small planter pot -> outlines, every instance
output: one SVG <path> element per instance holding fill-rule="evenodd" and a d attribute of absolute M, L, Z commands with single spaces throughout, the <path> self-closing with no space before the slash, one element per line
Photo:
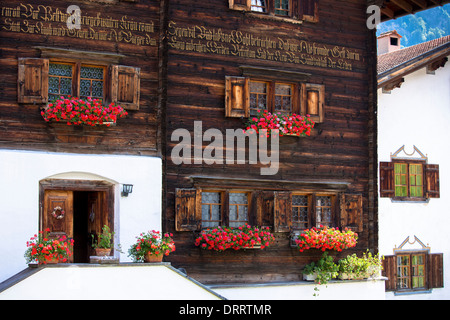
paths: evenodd
<path fill-rule="evenodd" d="M 154 255 L 149 252 L 147 252 L 144 257 L 144 262 L 147 263 L 158 263 L 162 262 L 163 258 L 163 254 L 158 255 Z"/>
<path fill-rule="evenodd" d="M 96 248 L 95 251 L 95 255 L 98 256 L 109 256 L 111 252 L 111 248 Z"/>
<path fill-rule="evenodd" d="M 49 260 L 45 260 L 45 263 L 44 261 L 42 262 L 37 263 L 40 265 L 48 265 L 52 264 L 51 265 L 57 264 L 59 263 L 59 259 L 60 258 L 56 257 Z"/>
<path fill-rule="evenodd" d="M 317 278 L 317 273 L 313 273 L 311 274 L 303 274 L 303 280 L 306 281 L 315 281 Z"/>

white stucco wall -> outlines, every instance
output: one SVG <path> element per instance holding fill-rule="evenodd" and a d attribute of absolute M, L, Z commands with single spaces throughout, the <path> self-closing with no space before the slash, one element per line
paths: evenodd
<path fill-rule="evenodd" d="M 380 279 L 337 281 L 332 280 L 325 285 L 318 285 L 313 282 L 306 282 L 306 281 L 290 284 L 269 284 L 263 285 L 227 286 L 211 286 L 211 289 L 227 299 L 232 300 L 245 300 L 249 299 L 254 300 L 353 300 L 385 300 L 385 295 L 384 290 L 385 286 L 385 282 L 384 278 L 378 278 Z"/>
<path fill-rule="evenodd" d="M 161 231 L 161 201 L 162 179 L 162 162 L 160 158 L 154 157 L 111 155 L 85 155 L 62 153 L 54 153 L 0 150 L 0 251 L 0 283 L 27 267 L 23 255 L 26 249 L 26 243 L 32 236 L 38 232 L 39 220 L 39 181 L 48 178 L 100 180 L 105 180 L 115 185 L 115 221 L 116 243 L 120 243 L 125 253 L 120 255 L 120 261 L 131 261 L 127 256 L 127 251 L 139 233 L 153 229 Z M 132 194 L 127 197 L 121 197 L 121 190 L 124 183 L 134 185 Z"/>
<path fill-rule="evenodd" d="M 435 75 L 426 74 L 426 70 L 422 69 L 406 76 L 401 88 L 392 90 L 391 94 L 384 94 L 378 89 L 378 162 L 391 161 L 389 156 L 405 144 L 405 152 L 412 153 L 414 144 L 423 153 L 428 156 L 428 164 L 439 164 L 440 184 L 440 199 L 430 199 L 427 203 L 407 202 L 394 202 L 387 198 L 379 198 L 379 243 L 380 253 L 384 255 L 392 255 L 394 248 L 399 246 L 409 235 L 411 241 L 416 237 L 431 248 L 431 253 L 444 253 L 444 289 L 433 289 L 432 294 L 422 294 L 403 296 L 395 296 L 391 293 L 387 293 L 387 299 L 450 299 L 450 233 L 448 229 L 450 222 L 450 216 L 448 202 L 450 195 L 450 132 L 449 128 L 450 118 L 450 62 L 444 67 L 435 71 Z"/>

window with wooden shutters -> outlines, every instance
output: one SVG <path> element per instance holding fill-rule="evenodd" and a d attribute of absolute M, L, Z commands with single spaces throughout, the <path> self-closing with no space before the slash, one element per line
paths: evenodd
<path fill-rule="evenodd" d="M 42 104 L 48 102 L 48 83 L 49 63 L 49 59 L 25 58 L 18 58 L 18 103 L 33 103 Z"/>
<path fill-rule="evenodd" d="M 380 162 L 380 197 L 388 197 L 397 200 L 414 200 L 418 201 L 430 198 L 440 198 L 439 185 L 439 165 L 427 164 L 423 161 L 408 161 L 396 160 L 392 162 Z"/>
<path fill-rule="evenodd" d="M 430 254 L 425 251 L 412 252 L 408 251 L 403 252 L 399 251 L 394 255 L 388 256 L 384 256 L 383 263 L 383 275 L 389 279 L 385 282 L 386 287 L 386 291 L 394 291 L 398 293 L 405 292 L 418 292 L 435 288 L 443 288 L 443 254 Z"/>
<path fill-rule="evenodd" d="M 293 192 L 289 208 L 292 222 L 292 229 L 297 230 L 303 230 L 314 227 L 318 227 L 321 225 L 331 227 L 336 227 L 338 212 L 338 197 L 334 194 L 324 194 L 318 193 L 306 194 Z"/>
<path fill-rule="evenodd" d="M 124 108 L 130 110 L 139 110 L 140 88 L 140 68 L 131 67 L 127 66 L 115 65 L 111 67 L 111 101 L 118 104 Z"/>
<path fill-rule="evenodd" d="M 309 114 L 312 120 L 316 123 L 324 123 L 325 85 L 307 83 L 289 82 L 282 80 L 274 80 L 270 78 L 277 75 L 240 77 L 227 76 L 225 82 L 225 116 L 242 118 L 247 117 L 256 116 L 258 112 L 266 110 L 272 113 L 279 113 L 283 115 L 296 114 L 306 115 Z"/>
<path fill-rule="evenodd" d="M 268 16 L 273 16 L 284 17 L 312 22 L 318 22 L 318 0 L 229 0 L 229 8 L 235 10 L 246 11 L 250 11 L 253 13 L 268 14 Z"/>

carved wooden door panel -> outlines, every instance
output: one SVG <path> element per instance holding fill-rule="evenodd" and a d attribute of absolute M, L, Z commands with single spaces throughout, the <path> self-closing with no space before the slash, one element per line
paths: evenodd
<path fill-rule="evenodd" d="M 71 240 L 73 237 L 73 191 L 55 190 L 46 190 L 44 196 L 43 215 L 42 217 L 43 229 L 50 228 L 49 236 L 53 238 L 65 236 Z M 71 256 L 68 262 L 73 262 L 73 256 Z"/>

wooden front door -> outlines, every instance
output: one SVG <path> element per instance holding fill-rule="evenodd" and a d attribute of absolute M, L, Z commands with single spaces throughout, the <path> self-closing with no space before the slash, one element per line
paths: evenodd
<path fill-rule="evenodd" d="M 54 238 L 65 236 L 71 240 L 73 237 L 73 226 L 74 222 L 73 207 L 73 191 L 57 190 L 46 190 L 44 194 L 44 200 L 42 220 L 42 229 L 44 230 L 50 228 L 49 237 Z M 73 262 L 73 256 L 71 256 L 68 262 Z"/>

